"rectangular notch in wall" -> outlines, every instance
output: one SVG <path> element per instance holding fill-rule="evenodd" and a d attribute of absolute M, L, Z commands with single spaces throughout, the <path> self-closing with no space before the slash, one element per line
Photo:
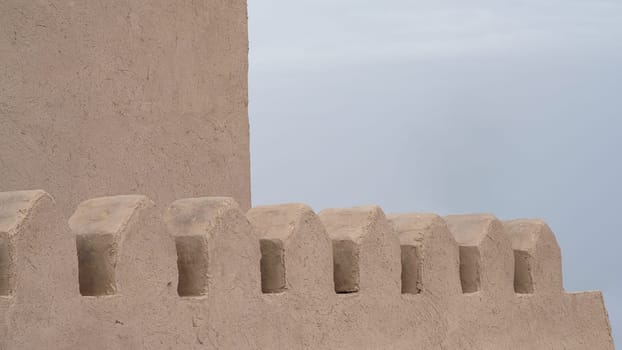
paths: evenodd
<path fill-rule="evenodd" d="M 359 291 L 359 254 L 360 246 L 351 240 L 343 240 L 339 241 L 333 241 L 334 282 L 335 292 L 340 294 L 355 293 Z"/>
<path fill-rule="evenodd" d="M 116 292 L 116 278 L 117 246 L 114 235 L 108 234 L 87 234 L 76 236 L 76 241 L 78 257 L 79 277 L 79 288 L 82 296 L 97 296 L 114 295 Z"/>
<path fill-rule="evenodd" d="M 459 252 L 460 254 L 460 275 L 462 290 L 463 293 L 474 293 L 480 291 L 480 252 L 478 247 L 474 246 L 460 246 Z"/>
<path fill-rule="evenodd" d="M 9 296 L 11 293 L 11 288 L 10 284 L 11 280 L 10 270 L 11 262 L 11 256 L 10 252 L 9 241 L 7 237 L 0 236 L 0 296 Z"/>
<path fill-rule="evenodd" d="M 514 250 L 515 263 L 514 284 L 514 289 L 516 293 L 521 294 L 529 294 L 533 293 L 534 289 L 532 276 L 531 261 L 531 257 L 528 252 L 519 250 Z"/>
<path fill-rule="evenodd" d="M 177 254 L 178 276 L 178 295 L 182 297 L 198 297 L 206 295 L 208 291 L 208 251 L 207 238 L 203 236 L 198 235 L 196 236 L 179 236 L 175 238 Z"/>
<path fill-rule="evenodd" d="M 262 293 L 280 293 L 286 291 L 286 274 L 283 241 L 276 239 L 260 239 L 261 258 L 260 263 Z"/>
<path fill-rule="evenodd" d="M 402 288 L 402 294 L 420 294 L 422 290 L 422 281 L 421 260 L 419 247 L 411 245 L 401 245 L 401 262 L 402 270 L 401 274 Z"/>

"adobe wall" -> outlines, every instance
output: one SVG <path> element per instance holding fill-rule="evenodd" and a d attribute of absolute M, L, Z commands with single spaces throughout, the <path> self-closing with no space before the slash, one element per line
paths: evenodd
<path fill-rule="evenodd" d="M 247 21 L 245 0 L 210 1 L 118 0 L 103 1 L 7 0 L 0 3 L 0 350 L 29 349 L 614 349 L 607 315 L 600 292 L 566 293 L 562 288 L 560 251 L 554 236 L 544 222 L 529 220 L 502 222 L 489 215 L 439 217 L 431 214 L 386 215 L 377 207 L 326 210 L 317 214 L 301 203 L 250 209 L 249 153 L 247 107 Z M 41 190 L 2 192 L 22 188 L 45 188 L 50 194 Z"/>
<path fill-rule="evenodd" d="M 0 2 L 0 192 L 23 188 L 44 188 L 52 194 L 67 217 L 79 203 L 89 198 L 124 193 L 143 193 L 164 204 L 183 197 L 224 195 L 234 197 L 244 209 L 250 208 L 249 143 L 247 109 L 247 58 L 248 48 L 246 0 L 212 1 L 118 0 L 96 1 L 37 1 L 5 0 Z"/>
<path fill-rule="evenodd" d="M 385 215 L 379 207 L 324 210 L 318 214 L 301 204 L 253 208 L 246 215 L 232 198 L 221 197 L 180 199 L 163 206 L 141 195 L 96 198 L 83 202 L 67 221 L 61 208 L 45 191 L 0 192 L 0 295 L 0 349 L 455 349 L 614 349 L 607 315 L 600 292 L 566 293 L 562 288 L 560 251 L 553 233 L 542 220 L 500 221 L 489 214 L 441 217 L 431 214 Z"/>

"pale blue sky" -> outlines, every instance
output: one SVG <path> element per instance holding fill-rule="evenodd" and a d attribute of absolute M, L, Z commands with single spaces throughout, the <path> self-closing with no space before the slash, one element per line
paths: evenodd
<path fill-rule="evenodd" d="M 543 217 L 557 234 L 563 252 L 565 285 L 567 291 L 603 289 L 616 340 L 622 343 L 622 285 L 620 256 L 622 233 L 617 221 L 622 211 L 622 1 L 602 0 L 444 1 L 354 0 L 250 0 L 249 4 L 250 36 L 250 103 L 253 198 L 254 205 L 305 201 L 315 209 L 379 203 L 388 212 L 418 211 L 448 213 L 491 212 L 502 218 Z"/>

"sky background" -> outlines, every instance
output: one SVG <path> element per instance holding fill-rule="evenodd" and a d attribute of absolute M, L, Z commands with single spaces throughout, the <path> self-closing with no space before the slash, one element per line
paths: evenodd
<path fill-rule="evenodd" d="M 616 341 L 622 345 L 622 232 L 620 221 L 622 205 L 622 1 L 605 0 L 441 1 L 393 0 L 249 0 L 250 59 L 250 105 L 253 205 L 305 202 L 319 212 L 322 208 L 378 204 L 387 212 L 434 212 L 438 214 L 492 212 L 502 219 L 537 216 L 546 220 L 555 232 L 562 249 L 566 291 L 603 290 Z"/>

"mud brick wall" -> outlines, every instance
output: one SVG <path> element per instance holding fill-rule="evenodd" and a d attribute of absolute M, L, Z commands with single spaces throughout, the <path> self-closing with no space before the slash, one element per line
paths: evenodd
<path fill-rule="evenodd" d="M 499 221 L 492 215 L 439 216 L 431 214 L 385 215 L 378 206 L 325 210 L 318 214 L 302 203 L 254 208 L 245 213 L 231 197 L 184 198 L 162 206 L 142 194 L 95 198 L 81 203 L 69 219 L 46 191 L 0 192 L 0 349 L 49 349 L 105 349 L 575 349 L 614 349 L 601 292 L 566 293 L 562 286 L 560 249 L 550 228 L 540 220 Z"/>

